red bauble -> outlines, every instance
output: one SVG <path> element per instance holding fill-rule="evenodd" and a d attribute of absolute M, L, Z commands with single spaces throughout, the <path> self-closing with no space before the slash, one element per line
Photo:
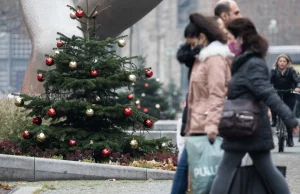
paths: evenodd
<path fill-rule="evenodd" d="M 91 17 L 94 19 L 96 19 L 98 17 L 99 13 L 96 11 L 95 11 L 93 16 Z"/>
<path fill-rule="evenodd" d="M 127 98 L 130 100 L 131 100 L 135 97 L 134 96 L 133 94 L 129 94 Z"/>
<path fill-rule="evenodd" d="M 43 74 L 39 74 L 37 75 L 37 79 L 39 82 L 43 82 L 44 80 Z"/>
<path fill-rule="evenodd" d="M 54 117 L 56 114 L 56 113 L 55 109 L 51 108 L 48 110 L 48 114 L 50 117 Z"/>
<path fill-rule="evenodd" d="M 77 143 L 76 140 L 69 140 L 69 145 L 72 146 L 76 146 Z"/>
<path fill-rule="evenodd" d="M 140 109 L 142 107 L 139 105 L 137 105 L 137 108 Z"/>
<path fill-rule="evenodd" d="M 32 120 L 33 124 L 40 125 L 42 124 L 42 118 L 40 117 L 34 116 Z"/>
<path fill-rule="evenodd" d="M 128 107 L 124 109 L 124 115 L 128 117 L 132 116 L 133 112 L 131 108 L 129 107 Z"/>
<path fill-rule="evenodd" d="M 146 87 L 149 87 L 149 84 L 147 83 L 146 82 L 144 86 Z"/>
<path fill-rule="evenodd" d="M 45 61 L 47 66 L 52 66 L 54 63 L 53 59 L 50 57 L 48 57 Z"/>
<path fill-rule="evenodd" d="M 146 69 L 145 75 L 147 78 L 151 78 L 153 75 L 153 71 L 149 69 L 147 71 Z"/>
<path fill-rule="evenodd" d="M 144 110 L 143 110 L 146 114 L 148 112 L 148 108 L 144 108 Z"/>
<path fill-rule="evenodd" d="M 144 126 L 147 128 L 151 128 L 153 125 L 153 121 L 149 119 L 148 119 L 144 121 Z"/>
<path fill-rule="evenodd" d="M 30 135 L 30 134 L 28 130 L 24 131 L 22 135 L 24 139 L 28 139 Z"/>
<path fill-rule="evenodd" d="M 92 77 L 97 77 L 99 74 L 97 70 L 91 70 L 91 73 L 90 73 Z"/>
<path fill-rule="evenodd" d="M 76 15 L 78 18 L 82 18 L 84 15 L 84 14 L 83 10 L 78 10 L 76 11 Z"/>
<path fill-rule="evenodd" d="M 59 48 L 63 46 L 64 42 L 60 40 L 57 42 L 57 47 Z"/>
<path fill-rule="evenodd" d="M 111 153 L 112 152 L 108 149 L 103 149 L 102 152 L 102 156 L 105 157 L 109 156 Z"/>

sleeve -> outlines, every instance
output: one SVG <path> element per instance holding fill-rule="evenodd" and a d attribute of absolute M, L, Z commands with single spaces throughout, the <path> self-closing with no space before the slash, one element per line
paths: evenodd
<path fill-rule="evenodd" d="M 295 83 L 296 88 L 300 88 L 300 79 L 298 75 L 297 74 L 296 70 L 294 69 L 292 69 L 291 75 L 294 83 Z"/>
<path fill-rule="evenodd" d="M 214 132 L 214 133 L 218 134 L 218 126 L 221 116 L 225 99 L 225 97 L 227 94 L 227 86 L 228 74 L 230 74 L 230 69 L 228 65 L 219 57 L 218 56 L 218 60 L 216 60 L 208 59 L 207 64 L 208 85 L 209 93 L 207 104 L 208 104 L 208 108 L 206 113 L 206 121 L 205 132 L 208 133 Z"/>
<path fill-rule="evenodd" d="M 275 78 L 275 72 L 276 72 L 274 68 L 272 68 L 270 72 L 270 82 L 273 86 L 276 76 Z"/>
<path fill-rule="evenodd" d="M 280 98 L 276 92 L 272 87 L 268 79 L 268 70 L 267 66 L 264 62 L 260 61 L 255 62 L 255 60 L 253 63 L 249 64 L 249 66 L 247 69 L 247 77 L 248 81 L 247 84 L 249 89 L 257 98 L 261 100 L 273 111 L 277 113 L 282 118 L 284 122 L 288 127 L 293 128 L 297 126 L 298 122 L 292 111 L 290 109 Z"/>

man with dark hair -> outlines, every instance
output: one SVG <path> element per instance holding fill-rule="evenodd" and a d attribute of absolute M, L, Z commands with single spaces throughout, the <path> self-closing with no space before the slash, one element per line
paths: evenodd
<path fill-rule="evenodd" d="M 221 18 L 225 23 L 231 20 L 242 17 L 241 13 L 240 12 L 239 6 L 237 4 L 234 0 L 219 0 L 217 4 L 216 5 L 214 12 L 215 16 L 217 16 Z"/>

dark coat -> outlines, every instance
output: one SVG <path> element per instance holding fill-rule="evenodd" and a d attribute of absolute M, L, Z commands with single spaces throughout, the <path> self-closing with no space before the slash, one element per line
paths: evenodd
<path fill-rule="evenodd" d="M 188 75 L 188 80 L 190 79 L 191 71 L 193 66 L 195 62 L 195 56 L 199 54 L 202 47 L 199 45 L 193 49 L 191 49 L 191 46 L 187 44 L 184 44 L 178 49 L 177 54 L 177 58 L 180 63 L 185 64 L 185 66 L 189 68 Z M 188 100 L 186 96 L 186 105 L 183 110 L 182 123 L 181 132 L 181 136 L 185 136 L 185 128 L 187 120 L 187 113 L 188 107 L 187 102 Z"/>
<path fill-rule="evenodd" d="M 279 113 L 279 115 L 287 126 L 293 128 L 297 126 L 298 122 L 296 118 L 289 108 L 283 103 L 276 92 L 272 87 L 269 80 L 269 71 L 264 59 L 258 55 L 251 52 L 246 52 L 236 57 L 235 57 L 232 63 L 232 78 L 229 84 L 228 99 L 247 99 L 260 102 L 261 110 L 261 118 L 259 131 L 256 136 L 245 140 L 234 140 L 224 139 L 222 146 L 223 150 L 234 151 L 244 151 L 248 152 L 255 151 L 265 151 L 273 149 L 274 145 L 272 133 L 269 119 L 267 105 L 272 110 Z"/>
<path fill-rule="evenodd" d="M 191 71 L 195 61 L 195 56 L 199 54 L 202 47 L 199 45 L 193 49 L 191 49 L 191 46 L 187 44 L 184 44 L 178 49 L 177 54 L 177 58 L 180 63 L 185 64 L 185 66 L 189 68 L 188 75 L 188 80 L 190 77 Z"/>
<path fill-rule="evenodd" d="M 283 73 L 280 72 L 277 67 L 274 67 L 271 71 L 271 80 L 270 78 L 271 83 L 275 89 L 282 90 L 289 90 L 297 88 L 300 88 L 300 79 L 298 75 L 297 74 L 296 70 L 291 67 L 287 68 L 285 72 Z"/>

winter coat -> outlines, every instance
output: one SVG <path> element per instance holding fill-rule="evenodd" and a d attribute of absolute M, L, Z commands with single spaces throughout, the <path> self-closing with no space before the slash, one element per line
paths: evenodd
<path fill-rule="evenodd" d="M 186 68 L 187 66 L 189 70 L 188 73 L 188 79 L 190 79 L 190 76 L 192 68 L 195 62 L 196 57 L 195 56 L 199 54 L 202 47 L 199 45 L 193 49 L 192 49 L 190 45 L 186 44 L 183 44 L 179 49 L 177 52 L 177 58 L 179 62 L 186 65 Z"/>
<path fill-rule="evenodd" d="M 230 79 L 230 62 L 226 59 L 233 56 L 227 45 L 225 45 L 217 41 L 211 43 L 205 48 L 202 49 L 199 56 L 199 60 L 196 61 L 193 67 L 189 86 L 188 105 L 188 116 L 186 130 L 187 135 L 196 134 L 201 134 L 211 132 L 218 132 L 218 125 L 223 107 L 223 106 L 227 92 L 227 85 Z"/>
<path fill-rule="evenodd" d="M 274 67 L 271 71 L 271 80 L 270 78 L 271 83 L 275 89 L 282 90 L 289 90 L 297 88 L 300 88 L 300 79 L 296 71 L 292 67 L 288 67 L 283 73 L 279 71 L 277 67 Z"/>
<path fill-rule="evenodd" d="M 258 55 L 252 52 L 246 52 L 234 58 L 231 67 L 231 71 L 232 77 L 229 83 L 228 92 L 228 99 L 246 99 L 259 102 L 261 109 L 260 124 L 258 133 L 253 137 L 247 139 L 231 140 L 224 138 L 222 149 L 230 151 L 244 151 L 248 152 L 253 151 L 266 151 L 274 148 L 273 138 L 269 119 L 267 106 L 273 111 L 277 112 L 287 126 L 293 128 L 297 126 L 299 123 L 289 108 L 281 100 L 276 92 L 272 87 L 269 80 L 269 71 L 264 59 Z"/>

